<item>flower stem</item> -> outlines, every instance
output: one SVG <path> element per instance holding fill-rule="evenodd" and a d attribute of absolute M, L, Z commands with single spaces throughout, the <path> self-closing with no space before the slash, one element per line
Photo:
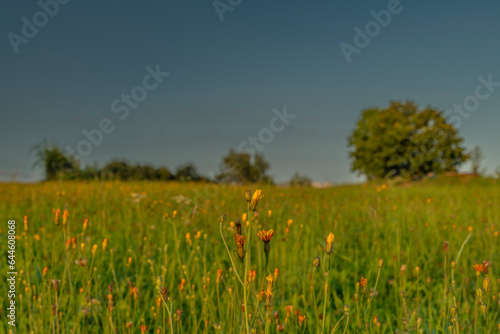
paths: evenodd
<path fill-rule="evenodd" d="M 233 267 L 233 269 L 240 283 L 244 286 L 244 284 L 242 280 L 239 275 L 235 265 L 229 249 L 225 240 L 222 230 L 222 224 L 220 224 L 220 233 L 225 246 L 230 259 Z"/>

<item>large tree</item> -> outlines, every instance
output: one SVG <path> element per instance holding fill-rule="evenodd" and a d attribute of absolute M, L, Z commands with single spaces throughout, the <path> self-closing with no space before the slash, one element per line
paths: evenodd
<path fill-rule="evenodd" d="M 216 180 L 220 182 L 243 184 L 248 183 L 256 183 L 260 182 L 265 183 L 272 183 L 272 179 L 266 173 L 270 166 L 262 154 L 256 153 L 253 157 L 245 152 L 236 152 L 232 150 L 224 157 L 221 167 L 221 172 L 216 176 Z"/>
<path fill-rule="evenodd" d="M 35 167 L 42 167 L 44 170 L 46 180 L 65 179 L 72 179 L 78 177 L 79 171 L 79 162 L 74 158 L 63 153 L 56 144 L 50 144 L 45 138 L 40 143 L 31 148 L 36 153 L 36 160 L 34 164 Z"/>
<path fill-rule="evenodd" d="M 419 110 L 416 104 L 412 102 L 401 102 L 397 101 L 391 103 L 387 109 L 368 109 L 363 111 L 355 129 L 347 140 L 351 150 L 349 154 L 352 159 L 352 170 L 371 179 L 400 176 L 407 177 L 418 177 L 431 172 L 439 173 L 449 171 L 456 171 L 456 168 L 468 159 L 468 157 L 462 144 L 463 140 L 459 135 L 457 129 L 447 122 L 442 112 L 429 107 Z"/>

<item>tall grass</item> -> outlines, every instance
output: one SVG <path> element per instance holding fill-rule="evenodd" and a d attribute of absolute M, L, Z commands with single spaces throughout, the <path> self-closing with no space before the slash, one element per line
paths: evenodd
<path fill-rule="evenodd" d="M 243 187 L 194 184 L 137 182 L 10 184 L 0 184 L 1 239 L 0 250 L 7 255 L 7 219 L 16 219 L 17 317 L 17 333 L 244 333 L 253 329 L 258 333 L 387 333 L 391 332 L 460 333 L 491 333 L 499 330 L 500 238 L 500 187 L 491 181 L 477 180 L 467 184 L 446 184 L 438 181 L 403 187 L 376 185 L 345 186 L 326 189 L 288 189 L 265 186 L 256 213 L 248 214 Z M 236 218 L 242 222 L 247 258 L 239 260 L 234 239 Z M 264 244 L 255 233 L 274 229 L 267 268 Z M 6 320 L 7 284 L 0 286 L 1 316 Z M 328 233 L 335 234 L 332 255 L 324 254 Z M 272 306 L 266 300 L 266 278 L 272 277 Z M 0 263 L 1 272 L 8 272 L 5 258 Z M 228 219 L 221 225 L 218 218 L 224 211 Z M 60 209 L 59 225 L 55 223 L 55 209 Z M 64 210 L 68 210 L 67 223 L 62 223 Z M 11 328 L 2 319 L 2 331 Z M 317 268 L 312 263 L 318 256 L 321 262 Z M 220 234 L 225 238 L 230 258 Z M 26 231 L 23 222 L 27 215 Z"/>

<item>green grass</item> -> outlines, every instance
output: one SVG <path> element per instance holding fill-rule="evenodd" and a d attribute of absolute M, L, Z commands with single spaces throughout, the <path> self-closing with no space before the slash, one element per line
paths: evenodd
<path fill-rule="evenodd" d="M 404 332 L 445 333 L 453 326 L 453 333 L 490 333 L 500 330 L 499 303 L 500 265 L 500 186 L 492 180 L 472 180 L 468 183 L 445 182 L 439 179 L 409 186 L 373 185 L 345 186 L 326 189 L 261 187 L 264 195 L 250 224 L 251 239 L 244 223 L 243 232 L 249 242 L 249 268 L 256 271 L 256 278 L 247 283 L 249 324 L 258 333 L 277 333 L 281 325 L 286 333 L 325 333 L 377 333 Z M 237 257 L 233 222 L 248 211 L 243 194 L 246 187 L 146 182 L 47 183 L 34 185 L 2 184 L 0 195 L 0 249 L 5 256 L 0 265 L 1 272 L 7 273 L 7 220 L 16 219 L 17 314 L 16 327 L 18 333 L 140 333 L 142 325 L 147 326 L 146 333 L 245 333 L 247 324 L 242 310 L 243 290 L 221 238 L 219 216 L 223 211 L 228 215 L 222 230 L 240 277 L 246 282 L 244 263 Z M 266 307 L 266 296 L 258 297 L 267 275 L 275 273 L 275 267 L 280 271 L 272 289 L 272 307 Z M 262 229 L 274 229 L 267 272 L 265 268 L 264 244 L 255 234 Z M 488 277 L 492 287 L 490 292 L 482 291 L 482 301 L 488 308 L 483 316 L 476 292 Z M 6 320 L 8 301 L 6 284 L 0 286 L 1 316 Z M 331 232 L 335 234 L 332 255 L 325 255 L 326 236 Z M 170 298 L 162 302 L 158 289 L 158 275 Z M 489 262 L 488 272 L 477 275 L 473 265 Z M 54 224 L 54 209 L 61 209 L 60 224 Z M 378 259 L 383 259 L 375 295 L 370 297 L 379 275 Z M 69 212 L 67 225 L 61 224 L 64 208 Z M 463 245 L 462 253 L 453 271 L 450 262 L 456 260 Z M 312 264 L 315 257 L 322 259 L 317 269 Z M 25 232 L 23 218 L 27 215 L 29 230 Z M 369 281 L 364 289 L 359 284 L 362 277 Z M 217 269 L 222 269 L 222 279 L 217 283 Z M 65 242 L 76 237 L 75 248 L 70 240 L 68 250 Z M 2 329 L 5 333 L 10 327 L 2 320 Z M 446 254 L 443 248 L 445 240 L 449 243 Z M 102 245 L 105 238 L 109 241 L 104 251 Z M 456 306 L 456 315 L 452 317 L 452 306 Z M 87 217 L 88 225 L 85 231 L 83 222 Z M 250 185 L 252 192 L 259 187 Z"/>

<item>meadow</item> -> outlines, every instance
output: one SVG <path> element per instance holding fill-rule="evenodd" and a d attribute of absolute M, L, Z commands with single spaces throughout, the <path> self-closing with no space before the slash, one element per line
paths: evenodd
<path fill-rule="evenodd" d="M 268 333 L 500 333 L 500 246 L 500 182 L 481 178 L 459 183 L 440 178 L 402 186 L 384 183 L 331 187 L 326 189 L 296 188 L 250 185 L 245 187 L 167 182 L 48 182 L 37 184 L 0 184 L 0 192 L 2 273 L 8 273 L 7 220 L 16 219 L 16 333 Z M 13 328 L 7 324 L 8 286 L 3 283 L 0 288 L 2 326 L 0 332 L 7 333 Z M 261 189 L 263 197 L 256 198 L 256 189 Z"/>

